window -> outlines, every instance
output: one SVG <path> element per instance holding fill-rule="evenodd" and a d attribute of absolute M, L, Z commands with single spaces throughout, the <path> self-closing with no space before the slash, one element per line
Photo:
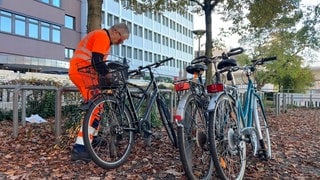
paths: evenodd
<path fill-rule="evenodd" d="M 142 60 L 143 52 L 140 48 L 139 50 L 138 56 L 138 60 Z"/>
<path fill-rule="evenodd" d="M 130 33 L 131 31 L 132 33 L 132 23 L 128 21 L 127 20 L 127 25 Z"/>
<path fill-rule="evenodd" d="M 152 58 L 153 56 L 152 57 L 152 52 L 149 52 L 149 56 L 148 60 L 151 62 L 153 62 Z"/>
<path fill-rule="evenodd" d="M 142 33 L 143 29 L 140 25 L 138 28 L 138 36 L 141 37 L 142 37 Z"/>
<path fill-rule="evenodd" d="M 118 46 L 112 46 L 112 51 L 114 55 L 119 55 L 120 53 L 120 47 Z"/>
<path fill-rule="evenodd" d="M 56 7 L 60 7 L 61 5 L 60 1 L 62 0 L 39 0 L 44 3 L 49 4 Z"/>
<path fill-rule="evenodd" d="M 127 56 L 125 57 L 129 58 L 132 58 L 132 48 L 131 47 L 127 47 Z"/>
<path fill-rule="evenodd" d="M 8 12 L 2 11 L 0 9 L 0 31 L 22 36 L 48 41 L 59 43 L 61 42 L 61 27 L 58 25 L 51 24 L 47 22 L 42 22 L 35 19 L 34 19 L 19 15 Z"/>
<path fill-rule="evenodd" d="M 127 46 L 123 45 L 121 47 L 121 55 L 122 57 L 126 57 L 126 47 Z"/>
<path fill-rule="evenodd" d="M 67 15 L 65 15 L 65 27 L 71 29 L 73 29 L 74 31 L 75 27 L 75 18 L 71 16 Z"/>
<path fill-rule="evenodd" d="M 134 24 L 133 34 L 136 35 L 138 35 L 138 31 L 137 33 L 138 29 L 138 25 L 136 24 Z"/>
<path fill-rule="evenodd" d="M 118 24 L 119 22 L 119 17 L 116 17 L 115 15 L 114 20 L 114 24 Z"/>
<path fill-rule="evenodd" d="M 50 39 L 50 33 L 49 24 L 47 23 L 41 22 L 40 24 L 41 28 L 40 26 L 41 38 L 40 36 L 41 40 L 44 40 L 49 41 Z"/>
<path fill-rule="evenodd" d="M 60 42 L 61 36 L 60 38 L 61 31 L 59 26 L 53 25 L 52 28 L 52 41 L 57 43 L 61 43 Z"/>
<path fill-rule="evenodd" d="M 29 19 L 28 24 L 28 36 L 32 38 L 39 38 L 39 22 L 37 20 Z"/>
<path fill-rule="evenodd" d="M 152 31 L 150 30 L 147 32 L 149 33 L 148 38 L 151 42 L 152 40 Z"/>
<path fill-rule="evenodd" d="M 65 48 L 65 58 L 68 59 L 72 58 L 73 54 L 75 50 L 70 48 Z"/>
<path fill-rule="evenodd" d="M 15 34 L 25 36 L 26 34 L 26 18 L 21 16 L 16 15 L 15 18 L 15 25 L 14 23 L 15 32 L 14 32 Z"/>
<path fill-rule="evenodd" d="M 148 30 L 146 29 L 144 29 L 144 38 L 147 39 L 148 39 Z"/>
<path fill-rule="evenodd" d="M 58 7 L 60 7 L 60 0 L 50 0 L 53 2 L 51 2 L 53 6 Z"/>
<path fill-rule="evenodd" d="M 112 26 L 113 22 L 112 23 L 113 17 L 111 14 L 108 14 L 107 17 L 107 24 L 108 26 Z"/>
<path fill-rule="evenodd" d="M 144 61 L 147 62 L 148 62 L 148 52 L 146 51 L 144 51 Z"/>
<path fill-rule="evenodd" d="M 12 22 L 11 17 L 12 19 L 12 14 L 7 12 L 1 11 L 0 12 L 0 29 L 1 31 L 11 33 L 12 31 Z"/>
<path fill-rule="evenodd" d="M 138 59 L 138 49 L 134 48 L 134 52 L 133 57 L 134 59 Z"/>

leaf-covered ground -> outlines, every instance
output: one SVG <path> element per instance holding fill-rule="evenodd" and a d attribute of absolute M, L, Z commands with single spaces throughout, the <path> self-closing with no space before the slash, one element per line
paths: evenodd
<path fill-rule="evenodd" d="M 139 137 L 136 141 L 135 147 L 128 161 L 119 168 L 108 170 L 103 169 L 97 166 L 92 162 L 88 163 L 90 164 L 70 162 L 70 151 L 74 140 L 65 135 L 61 140 L 59 144 L 55 144 L 53 126 L 53 122 L 49 120 L 49 123 L 43 124 L 28 124 L 24 127 L 20 127 L 19 136 L 15 139 L 12 138 L 12 121 L 0 121 L 0 179 L 135 179 L 187 179 L 184 174 L 179 158 L 178 150 L 172 147 L 166 138 L 158 140 L 153 140 L 151 147 L 146 147 L 143 142 Z M 269 118 L 271 130 L 271 136 L 273 152 L 273 159 L 267 162 L 249 156 L 246 170 L 245 179 L 320 179 L 320 110 L 300 109 L 290 109 L 288 112 L 277 116 L 270 114 Z"/>

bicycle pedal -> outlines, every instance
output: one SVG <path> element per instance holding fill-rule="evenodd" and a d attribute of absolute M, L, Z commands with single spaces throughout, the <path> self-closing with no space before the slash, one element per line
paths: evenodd
<path fill-rule="evenodd" d="M 157 140 L 160 140 L 163 136 L 164 135 L 160 132 L 156 132 L 151 135 Z"/>
<path fill-rule="evenodd" d="M 150 130 L 143 130 L 144 133 L 148 136 L 153 135 L 153 132 Z"/>
<path fill-rule="evenodd" d="M 267 160 L 268 159 L 266 155 L 266 151 L 263 149 L 259 149 L 257 154 L 260 160 Z"/>

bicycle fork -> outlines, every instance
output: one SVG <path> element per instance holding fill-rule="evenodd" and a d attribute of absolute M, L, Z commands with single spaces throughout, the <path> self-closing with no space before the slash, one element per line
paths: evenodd
<path fill-rule="evenodd" d="M 266 149 L 262 134 L 260 122 L 259 120 L 258 109 L 257 105 L 258 101 L 256 98 L 253 98 L 253 123 L 255 123 L 255 130 L 257 137 L 259 141 L 259 145 L 260 145 L 259 149 L 258 149 L 254 151 L 254 155 L 263 156 L 261 157 L 266 156 Z"/>

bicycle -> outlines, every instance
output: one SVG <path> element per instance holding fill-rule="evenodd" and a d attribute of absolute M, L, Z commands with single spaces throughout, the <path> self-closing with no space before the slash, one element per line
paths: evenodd
<path fill-rule="evenodd" d="M 252 64 L 243 67 L 239 66 L 234 63 L 220 67 L 219 73 L 227 72 L 227 79 L 232 82 L 231 85 L 224 84 L 219 93 L 215 94 L 210 101 L 208 111 L 209 109 L 209 139 L 210 151 L 217 171 L 221 179 L 242 179 L 244 175 L 246 166 L 246 150 L 247 152 L 246 144 L 249 143 L 253 148 L 253 155 L 265 160 L 270 159 L 271 157 L 271 144 L 268 125 L 262 100 L 256 89 L 251 76 L 256 70 L 256 65 L 261 65 L 268 61 L 275 60 L 277 57 L 272 57 L 268 58 L 262 58 L 258 60 L 251 60 Z M 245 93 L 245 99 L 243 103 L 239 95 L 239 91 L 232 73 L 242 69 L 246 76 L 247 82 L 247 89 Z M 228 62 L 236 62 L 232 58 L 225 61 Z"/>
<path fill-rule="evenodd" d="M 189 65 L 186 69 L 187 72 L 194 75 L 194 79 L 187 79 L 176 81 L 174 82 L 174 86 L 179 98 L 179 102 L 177 108 L 174 118 L 177 124 L 177 131 L 180 157 L 185 173 L 189 179 L 210 179 L 213 172 L 213 163 L 211 160 L 208 144 L 207 129 L 208 125 L 207 118 L 207 112 L 206 112 L 210 97 L 206 93 L 202 78 L 202 73 L 208 68 L 204 65 L 200 64 Z"/>
<path fill-rule="evenodd" d="M 150 116 L 153 105 L 157 105 L 162 123 L 165 128 L 169 138 L 174 147 L 177 147 L 177 141 L 174 127 L 169 110 L 164 98 L 160 93 L 154 74 L 153 69 L 158 67 L 174 58 L 168 58 L 145 66 L 141 66 L 134 70 L 128 71 L 128 67 L 125 58 L 123 63 L 108 60 L 107 64 L 109 71 L 108 76 L 113 78 L 101 78 L 97 87 L 89 87 L 101 91 L 91 99 L 86 105 L 86 114 L 83 123 L 83 136 L 85 145 L 94 162 L 99 166 L 106 169 L 115 168 L 125 163 L 134 145 L 135 137 L 137 133 L 142 134 L 145 139 L 149 140 L 153 134 L 151 127 Z M 144 73 L 142 72 L 149 71 L 150 79 L 146 87 L 136 85 L 128 81 L 128 77 Z M 94 144 L 93 146 L 91 134 L 95 126 L 98 131 L 98 135 L 102 141 Z M 90 119 L 99 118 L 98 124 L 94 124 L 90 127 Z M 81 69 L 90 69 L 89 74 L 94 78 L 97 76 L 92 76 L 93 70 L 92 65 Z M 93 116 L 98 112 L 98 117 Z M 142 103 L 146 104 L 145 108 Z M 133 86 L 135 89 L 131 90 Z"/>

